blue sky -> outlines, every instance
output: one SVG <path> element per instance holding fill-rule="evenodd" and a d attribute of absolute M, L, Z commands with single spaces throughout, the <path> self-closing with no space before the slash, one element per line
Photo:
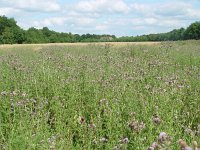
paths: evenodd
<path fill-rule="evenodd" d="M 164 0 L 47 0 L 0 0 L 0 15 L 5 15 L 9 17 L 14 17 L 17 22 L 22 28 L 27 29 L 31 27 L 41 28 L 45 26 L 53 30 L 61 32 L 69 32 L 81 34 L 89 33 L 100 34 L 113 34 L 119 36 L 133 36 L 145 34 L 166 32 L 176 28 L 186 27 L 193 22 L 200 21 L 200 0 L 178 0 L 174 1 Z"/>

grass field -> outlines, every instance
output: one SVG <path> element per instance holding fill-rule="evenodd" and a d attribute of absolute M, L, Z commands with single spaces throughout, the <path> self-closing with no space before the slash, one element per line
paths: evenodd
<path fill-rule="evenodd" d="M 157 149 L 180 149 L 178 142 L 181 138 L 191 146 L 193 140 L 200 144 L 200 41 L 178 41 L 180 42 L 144 43 L 103 43 L 99 44 L 95 43 L 75 44 L 19 45 L 4 45 L 0 46 L 0 149 L 9 149 L 13 150 L 34 149 L 38 150 L 49 149 L 83 150 L 96 149 L 115 150 L 119 149 L 138 150 L 144 150 L 151 146 Z M 159 145 L 155 146 L 155 142 Z"/>

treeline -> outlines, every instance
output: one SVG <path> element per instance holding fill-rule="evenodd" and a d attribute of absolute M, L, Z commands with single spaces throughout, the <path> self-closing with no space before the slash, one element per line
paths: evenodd
<path fill-rule="evenodd" d="M 110 41 L 117 38 L 113 35 L 105 35 L 85 34 L 81 35 L 69 33 L 61 33 L 50 30 L 46 27 L 45 27 L 41 29 L 37 29 L 33 27 L 29 28 L 28 30 L 24 30 L 18 26 L 16 21 L 12 18 L 8 18 L 5 16 L 0 16 L 0 44 L 13 44 L 18 43 L 16 44 L 29 43 L 58 43 L 71 42 L 69 43 L 76 42 L 103 42 Z"/>
<path fill-rule="evenodd" d="M 149 41 L 174 41 L 183 40 L 196 39 L 196 40 L 200 39 L 200 22 L 197 22 L 193 23 L 187 28 L 186 29 L 182 28 L 178 29 L 175 29 L 171 31 L 166 33 L 153 34 L 138 36 L 127 37 L 129 36 L 123 37 L 119 37 L 121 38 L 116 39 L 116 41 L 121 42 L 132 42 Z"/>
<path fill-rule="evenodd" d="M 175 41 L 177 40 L 200 39 L 200 22 L 197 22 L 193 23 L 187 28 L 176 29 L 172 31 L 167 33 L 153 34 L 138 36 L 131 36 L 121 37 L 117 38 L 116 36 L 112 35 L 105 35 L 85 34 L 81 35 L 77 34 L 67 33 L 63 33 L 57 32 L 50 30 L 46 27 L 39 29 L 32 27 L 27 30 L 24 30 L 17 25 L 16 21 L 12 18 L 8 18 L 5 16 L 0 16 L 0 44 L 12 44 L 19 43 L 17 44 L 28 43 L 61 43 L 68 42 L 72 43 L 73 42 L 130 42 L 151 41 Z"/>

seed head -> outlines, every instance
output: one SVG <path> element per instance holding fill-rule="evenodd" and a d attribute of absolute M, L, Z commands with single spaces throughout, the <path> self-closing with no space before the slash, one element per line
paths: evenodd
<path fill-rule="evenodd" d="M 99 102 L 100 105 L 107 105 L 108 103 L 109 102 L 105 99 L 101 99 Z"/>
<path fill-rule="evenodd" d="M 156 142 L 155 142 L 150 146 L 154 148 L 155 148 L 155 149 L 159 147 L 158 143 Z"/>
<path fill-rule="evenodd" d="M 105 143 L 109 140 L 108 139 L 104 137 L 103 136 L 100 140 L 100 142 Z"/>
<path fill-rule="evenodd" d="M 169 139 L 168 135 L 164 132 L 161 132 L 159 135 L 158 140 L 160 143 L 164 143 L 164 142 L 169 140 Z"/>
<path fill-rule="evenodd" d="M 198 145 L 196 141 L 193 141 L 192 144 L 193 144 L 194 150 L 198 150 Z"/>
<path fill-rule="evenodd" d="M 95 139 L 91 142 L 96 145 L 97 144 L 97 140 Z"/>
<path fill-rule="evenodd" d="M 55 143 L 53 141 L 50 145 L 50 150 L 55 150 Z"/>
<path fill-rule="evenodd" d="M 114 150 L 119 150 L 118 146 L 114 146 Z"/>
<path fill-rule="evenodd" d="M 85 118 L 81 116 L 78 118 L 79 125 L 80 124 L 84 124 L 85 122 Z"/>
<path fill-rule="evenodd" d="M 89 125 L 88 123 L 88 127 L 92 129 L 94 129 L 96 127 L 94 123 L 90 123 Z"/>
<path fill-rule="evenodd" d="M 150 147 L 146 150 L 154 150 L 154 147 Z"/>
<path fill-rule="evenodd" d="M 137 114 L 134 112 L 130 112 L 129 115 L 133 117 L 134 116 Z"/>
<path fill-rule="evenodd" d="M 181 148 L 181 150 L 185 150 L 186 146 L 187 148 L 187 144 L 184 140 L 180 139 L 179 140 L 179 144 Z"/>
<path fill-rule="evenodd" d="M 1 94 L 2 96 L 6 96 L 8 93 L 6 91 L 2 91 Z"/>
<path fill-rule="evenodd" d="M 133 122 L 129 123 L 128 127 L 129 125 L 129 129 L 130 127 L 132 131 L 138 132 L 145 128 L 145 124 L 142 122 L 139 123 L 138 121 L 131 121 Z"/>
<path fill-rule="evenodd" d="M 192 148 L 188 146 L 186 146 L 184 150 L 192 150 Z"/>
<path fill-rule="evenodd" d="M 154 123 L 158 125 L 160 124 L 162 120 L 161 120 L 159 116 L 155 115 L 152 120 L 153 120 Z"/>
<path fill-rule="evenodd" d="M 119 142 L 123 144 L 128 144 L 129 140 L 127 137 L 122 139 L 119 141 Z"/>

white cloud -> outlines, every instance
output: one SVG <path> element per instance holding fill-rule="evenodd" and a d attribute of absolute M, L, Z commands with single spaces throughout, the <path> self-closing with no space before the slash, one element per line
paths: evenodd
<path fill-rule="evenodd" d="M 104 31 L 108 29 L 108 26 L 106 25 L 98 25 L 94 28 L 96 28 L 96 30 L 100 31 Z"/>
<path fill-rule="evenodd" d="M 179 2 L 178 1 L 176 2 L 172 2 L 164 4 L 160 6 L 156 6 L 153 11 L 154 11 L 154 15 L 155 14 L 158 16 L 167 18 L 171 18 L 182 19 L 182 20 L 187 19 L 185 20 L 191 19 L 195 19 L 200 18 L 200 10 L 194 7 L 194 5 L 192 5 L 189 1 L 187 2 L 181 2 L 183 1 Z"/>
<path fill-rule="evenodd" d="M 57 26 L 62 27 L 66 26 L 69 27 L 79 27 L 83 28 L 87 27 L 91 27 L 96 24 L 95 20 L 91 18 L 86 17 L 76 18 L 71 17 L 67 16 L 65 17 L 52 17 L 37 21 L 33 21 L 32 27 L 33 26 L 37 28 L 41 28 L 45 26 L 50 27 L 59 27 Z"/>
<path fill-rule="evenodd" d="M 79 1 L 75 6 L 75 7 L 77 11 L 88 12 L 96 12 L 100 13 L 104 12 L 117 13 L 115 12 L 123 13 L 127 13 L 130 9 L 128 5 L 122 0 L 82 0 L 84 1 Z"/>
<path fill-rule="evenodd" d="M 191 1 L 189 1 L 179 0 L 174 2 L 170 2 L 160 3 L 162 2 L 151 4 L 137 3 L 133 3 L 130 5 L 132 13 L 133 13 L 141 17 L 151 17 L 149 18 L 155 17 L 174 18 L 178 19 L 176 18 L 195 19 L 200 18 L 200 9 L 195 8 L 195 6 L 191 4 Z M 192 0 L 194 1 L 196 0 Z"/>
<path fill-rule="evenodd" d="M 66 18 L 62 17 L 54 17 L 52 18 L 47 18 L 43 20 L 38 21 L 34 21 L 33 24 L 34 26 L 40 28 L 46 26 L 57 26 L 55 25 L 60 26 L 64 25 L 64 24 L 66 20 Z"/>
<path fill-rule="evenodd" d="M 2 7 L 4 8 L 0 8 L 0 15 L 10 16 L 10 15 L 14 14 L 21 13 L 21 11 L 17 9 L 9 7 Z"/>
<path fill-rule="evenodd" d="M 77 25 L 84 26 L 89 26 L 94 25 L 95 21 L 95 20 L 91 18 L 84 17 L 82 18 L 71 18 L 71 22 L 73 22 Z"/>
<path fill-rule="evenodd" d="M 43 0 L 8 0 L 10 1 L 6 0 L 1 0 L 4 5 L 8 5 L 9 6 L 17 9 L 21 9 L 27 11 L 35 11 L 48 12 L 59 11 L 61 8 L 58 2 L 56 1 L 58 0 L 47 0 L 49 1 Z"/>

